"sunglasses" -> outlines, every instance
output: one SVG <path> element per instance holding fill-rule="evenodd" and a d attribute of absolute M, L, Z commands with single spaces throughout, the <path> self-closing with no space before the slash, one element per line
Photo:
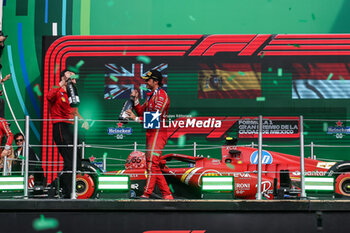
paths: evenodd
<path fill-rule="evenodd" d="M 23 142 L 25 140 L 23 139 L 19 139 L 14 141 L 17 143 L 18 142 Z"/>

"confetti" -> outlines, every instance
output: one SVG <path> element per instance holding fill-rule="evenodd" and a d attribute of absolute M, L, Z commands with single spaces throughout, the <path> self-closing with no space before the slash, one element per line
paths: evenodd
<path fill-rule="evenodd" d="M 240 71 L 238 71 L 238 74 L 244 76 L 246 74 L 244 72 Z"/>
<path fill-rule="evenodd" d="M 186 136 L 185 135 L 181 135 L 183 136 L 179 137 L 178 142 L 178 146 L 180 147 L 184 147 L 184 146 L 186 143 Z"/>
<path fill-rule="evenodd" d="M 169 183 L 169 188 L 172 193 L 174 193 L 175 192 L 172 185 L 170 184 Z"/>
<path fill-rule="evenodd" d="M 56 219 L 52 218 L 45 218 L 45 216 L 44 215 L 40 215 L 40 218 L 34 220 L 32 225 L 35 230 L 37 231 L 41 231 L 45 230 L 54 229 L 58 227 L 59 226 L 59 222 Z"/>
<path fill-rule="evenodd" d="M 108 153 L 106 152 L 104 152 L 103 157 L 104 159 L 107 158 Z"/>
<path fill-rule="evenodd" d="M 174 141 L 170 140 L 169 140 L 166 142 L 170 145 L 173 145 L 174 143 Z"/>
<path fill-rule="evenodd" d="M 142 63 L 148 64 L 152 61 L 151 60 L 149 57 L 145 56 L 139 56 L 135 59 L 137 59 L 137 61 L 144 62 Z"/>
<path fill-rule="evenodd" d="M 273 84 L 278 85 L 278 83 L 275 79 L 273 82 Z"/>
<path fill-rule="evenodd" d="M 18 158 L 21 159 L 25 160 L 25 157 L 21 155 L 19 155 Z"/>
<path fill-rule="evenodd" d="M 268 72 L 272 72 L 273 71 L 272 67 L 269 67 L 268 70 Z"/>
<path fill-rule="evenodd" d="M 39 84 L 36 84 L 33 89 L 33 90 L 37 95 L 38 96 L 42 96 L 42 95 Z"/>
<path fill-rule="evenodd" d="M 70 67 L 69 65 L 68 70 L 73 72 L 76 73 L 80 72 L 78 71 L 80 70 L 75 67 L 71 66 Z"/>
<path fill-rule="evenodd" d="M 259 101 L 257 102 L 261 101 L 265 101 L 267 99 L 264 97 L 256 97 L 256 101 Z"/>
<path fill-rule="evenodd" d="M 107 6 L 110 7 L 112 7 L 114 5 L 114 1 L 112 0 L 111 0 L 107 2 Z"/>
<path fill-rule="evenodd" d="M 260 58 L 263 58 L 264 56 L 264 52 L 262 52 L 260 56 Z"/>
<path fill-rule="evenodd" d="M 118 78 L 112 75 L 110 75 L 109 78 L 116 82 L 118 82 Z"/>
<path fill-rule="evenodd" d="M 282 68 L 278 68 L 277 70 L 277 74 L 280 78 L 283 74 L 283 69 Z"/>
<path fill-rule="evenodd" d="M 166 23 L 166 27 L 170 28 L 171 26 L 172 28 L 172 24 L 168 23 L 167 25 Z"/>
<path fill-rule="evenodd" d="M 92 121 L 91 125 L 90 123 L 90 129 L 95 123 L 95 121 Z"/>
<path fill-rule="evenodd" d="M 330 73 L 327 79 L 328 80 L 329 80 L 333 77 L 333 73 Z"/>
<path fill-rule="evenodd" d="M 227 80 L 231 81 L 236 77 L 233 75 L 227 78 L 229 79 Z"/>
<path fill-rule="evenodd" d="M 54 84 L 53 88 L 59 88 L 59 86 L 55 85 Z"/>
<path fill-rule="evenodd" d="M 125 55 L 127 50 L 124 50 L 123 53 L 123 55 Z"/>
<path fill-rule="evenodd" d="M 323 131 L 326 132 L 328 131 L 328 122 L 324 122 L 323 125 Z"/>
<path fill-rule="evenodd" d="M 304 132 L 303 135 L 308 135 L 309 133 L 308 132 Z"/>
<path fill-rule="evenodd" d="M 312 13 L 311 17 L 312 15 L 312 20 L 315 20 L 316 19 L 314 13 Z"/>
<path fill-rule="evenodd" d="M 226 163 L 226 166 L 232 169 L 236 169 L 235 168 L 232 164 L 228 163 Z"/>
<path fill-rule="evenodd" d="M 198 116 L 198 111 L 194 110 L 192 110 L 188 115 L 192 117 L 194 117 Z"/>
<path fill-rule="evenodd" d="M 73 75 L 69 78 L 74 79 L 79 79 L 79 75 Z"/>
<path fill-rule="evenodd" d="M 294 47 L 300 48 L 300 45 L 298 44 L 293 44 Z"/>
<path fill-rule="evenodd" d="M 289 7 L 289 11 L 291 11 L 291 9 L 293 8 Z"/>
<path fill-rule="evenodd" d="M 189 17 L 190 20 L 195 21 L 196 20 L 191 14 Z"/>
<path fill-rule="evenodd" d="M 148 89 L 144 86 L 140 86 L 140 90 L 144 90 L 147 91 Z"/>
<path fill-rule="evenodd" d="M 78 69 L 83 65 L 84 65 L 85 62 L 82 60 L 81 60 L 76 64 L 76 68 L 78 68 Z"/>
<path fill-rule="evenodd" d="M 304 125 L 305 128 L 310 128 L 305 122 Z"/>
<path fill-rule="evenodd" d="M 344 78 L 342 77 L 344 76 L 339 75 L 339 79 L 343 81 L 341 82 L 345 82 Z"/>

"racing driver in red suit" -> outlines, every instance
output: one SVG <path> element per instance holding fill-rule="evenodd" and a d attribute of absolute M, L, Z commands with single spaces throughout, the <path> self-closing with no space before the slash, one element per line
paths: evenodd
<path fill-rule="evenodd" d="M 141 198 L 149 198 L 152 193 L 156 183 L 157 184 L 163 196 L 163 199 L 173 199 L 173 198 L 166 181 L 161 171 L 160 164 L 160 158 L 163 149 L 167 142 L 167 130 L 161 127 L 158 129 L 147 129 L 146 134 L 146 154 L 147 170 L 148 174 L 144 192 Z M 137 122 L 143 122 L 143 112 L 155 112 L 160 115 L 161 122 L 166 119 L 170 103 L 168 95 L 161 87 L 163 86 L 162 81 L 162 76 L 160 72 L 156 70 L 149 71 L 145 77 L 142 77 L 145 81 L 147 89 L 151 90 L 151 92 L 147 94 L 147 100 L 142 106 L 139 104 L 138 93 L 135 89 L 130 95 L 135 97 L 134 108 L 138 116 L 137 118 L 130 108 L 127 112 L 130 118 Z"/>

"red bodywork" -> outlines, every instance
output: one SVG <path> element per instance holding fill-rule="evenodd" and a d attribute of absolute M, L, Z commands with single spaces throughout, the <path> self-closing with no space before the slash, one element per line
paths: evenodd
<path fill-rule="evenodd" d="M 198 157 L 180 154 L 167 154 L 162 157 L 164 165 L 162 170 L 165 175 L 175 178 L 186 185 L 200 189 L 202 176 L 234 176 L 235 190 L 235 197 L 239 199 L 255 199 L 257 191 L 257 172 L 258 168 L 257 161 L 257 149 L 250 147 L 224 145 L 222 148 L 222 156 L 221 160 L 212 158 Z M 281 153 L 263 150 L 262 159 L 262 192 L 264 197 L 268 199 L 273 199 L 273 182 L 274 178 L 278 178 L 278 187 L 279 185 L 279 175 L 281 170 L 289 170 L 289 174 L 293 184 L 297 187 L 297 183 L 300 182 L 300 157 Z M 132 181 L 136 181 L 145 180 L 147 175 L 144 165 L 145 157 L 144 153 L 136 151 L 130 154 L 125 167 L 127 169 L 110 173 L 126 174 L 130 175 Z M 324 162 L 312 159 L 305 158 L 305 176 L 324 176 L 328 170 L 336 162 Z M 173 160 L 188 162 L 187 167 L 174 168 L 166 166 L 166 161 Z"/>

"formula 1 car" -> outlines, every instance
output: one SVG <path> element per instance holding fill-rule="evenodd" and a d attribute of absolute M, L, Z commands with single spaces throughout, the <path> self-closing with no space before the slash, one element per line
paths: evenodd
<path fill-rule="evenodd" d="M 235 145 L 237 140 L 229 138 L 221 148 L 222 154 L 222 159 L 191 156 L 182 154 L 167 154 L 162 156 L 162 171 L 165 176 L 174 197 L 180 199 L 196 199 L 201 198 L 201 176 L 233 176 L 235 187 L 234 194 L 236 199 L 255 199 L 257 191 L 258 159 L 258 152 L 257 148 L 241 146 Z M 300 157 L 271 151 L 263 150 L 262 155 L 262 181 L 261 188 L 263 197 L 267 199 L 284 198 L 294 196 L 296 199 L 300 193 Z M 350 162 L 325 162 L 308 158 L 305 158 L 305 176 L 335 176 L 335 193 L 344 196 L 350 197 Z M 131 184 L 131 198 L 137 197 L 143 194 L 147 176 L 146 167 L 145 153 L 138 151 L 134 151 L 128 157 L 125 164 L 125 170 L 113 171 L 104 174 L 121 174 L 130 176 Z M 90 182 L 86 193 L 95 193 L 95 185 Z M 166 165 L 175 161 L 182 163 L 181 167 L 173 167 Z M 155 189 L 152 196 L 156 199 L 161 197 L 159 190 Z M 79 198 L 85 198 L 81 194 Z"/>

